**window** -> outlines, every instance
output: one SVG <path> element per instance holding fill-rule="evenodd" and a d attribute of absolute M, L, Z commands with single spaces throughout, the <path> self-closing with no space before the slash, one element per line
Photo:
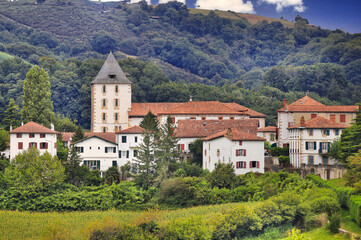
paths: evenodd
<path fill-rule="evenodd" d="M 246 149 L 236 149 L 236 156 L 246 156 Z"/>
<path fill-rule="evenodd" d="M 223 116 L 219 116 L 218 119 L 221 120 L 223 119 Z"/>
<path fill-rule="evenodd" d="M 184 146 L 184 144 L 180 144 L 179 148 L 180 146 L 180 151 L 184 151 L 185 144 Z"/>
<path fill-rule="evenodd" d="M 330 130 L 328 130 L 324 129 L 326 130 L 322 130 L 322 135 L 327 136 L 331 135 L 330 134 Z"/>
<path fill-rule="evenodd" d="M 111 79 L 115 79 L 115 76 L 117 75 L 113 74 L 109 74 L 109 76 Z"/>
<path fill-rule="evenodd" d="M 202 120 L 206 120 L 206 117 L 201 117 Z"/>
<path fill-rule="evenodd" d="M 106 127 L 103 127 L 103 132 L 106 132 Z"/>
<path fill-rule="evenodd" d="M 17 138 L 22 138 L 22 134 L 21 133 L 17 133 Z"/>
<path fill-rule="evenodd" d="M 20 142 L 18 144 L 18 149 L 23 149 L 23 144 L 24 143 Z"/>
<path fill-rule="evenodd" d="M 275 135 L 274 134 L 270 134 L 270 140 L 273 141 L 275 140 Z"/>
<path fill-rule="evenodd" d="M 308 165 L 313 166 L 314 164 L 314 156 L 308 156 Z"/>
<path fill-rule="evenodd" d="M 196 117 L 193 116 L 189 118 L 192 120 L 196 120 Z"/>
<path fill-rule="evenodd" d="M 54 148 L 57 148 L 57 143 L 55 141 L 54 146 Z"/>
<path fill-rule="evenodd" d="M 244 161 L 240 161 L 236 162 L 236 168 L 246 168 L 246 162 Z"/>
<path fill-rule="evenodd" d="M 335 122 L 336 122 L 336 118 L 335 114 L 331 114 L 330 117 L 330 121 Z"/>
<path fill-rule="evenodd" d="M 305 149 L 308 150 L 316 150 L 317 149 L 316 142 L 307 142 L 306 140 L 305 145 Z"/>
<path fill-rule="evenodd" d="M 321 145 L 321 149 L 324 150 L 328 150 L 328 147 L 329 143 L 327 142 L 322 142 Z"/>
<path fill-rule="evenodd" d="M 138 151 L 136 150 L 133 151 L 133 156 L 136 157 L 138 156 Z"/>
<path fill-rule="evenodd" d="M 207 155 L 207 150 L 205 148 L 205 152 L 204 153 L 206 157 Z"/>
<path fill-rule="evenodd" d="M 311 114 L 311 119 L 318 117 L 317 116 L 317 114 Z"/>
<path fill-rule="evenodd" d="M 313 129 L 308 129 L 308 132 L 309 136 L 313 136 Z"/>
<path fill-rule="evenodd" d="M 220 149 L 217 149 L 217 155 L 219 158 L 220 154 Z"/>
<path fill-rule="evenodd" d="M 175 121 L 175 117 L 172 118 L 172 122 L 174 125 Z"/>
<path fill-rule="evenodd" d="M 117 161 L 112 161 L 112 165 L 113 167 L 117 167 Z"/>
<path fill-rule="evenodd" d="M 138 137 L 136 135 L 134 139 L 135 143 L 139 142 L 138 141 Z"/>
<path fill-rule="evenodd" d="M 340 122 L 346 122 L 346 115 L 345 114 L 341 114 L 340 117 Z"/>
<path fill-rule="evenodd" d="M 250 161 L 250 168 L 259 168 L 259 161 Z"/>
<path fill-rule="evenodd" d="M 40 145 L 40 149 L 48 149 L 48 143 L 44 142 L 41 142 Z"/>
<path fill-rule="evenodd" d="M 118 107 L 119 105 L 119 100 L 117 99 L 115 99 L 115 107 Z"/>
<path fill-rule="evenodd" d="M 335 129 L 335 135 L 338 136 L 339 134 L 339 129 Z"/>
<path fill-rule="evenodd" d="M 115 121 L 118 121 L 118 113 L 115 113 Z"/>
<path fill-rule="evenodd" d="M 35 136 L 35 134 L 29 134 L 29 138 L 34 138 Z"/>
<path fill-rule="evenodd" d="M 107 86 L 103 85 L 102 92 L 105 93 L 106 91 L 106 87 Z"/>
<path fill-rule="evenodd" d="M 115 92 L 118 93 L 118 86 L 115 86 Z"/>
<path fill-rule="evenodd" d="M 82 163 L 86 166 L 91 170 L 100 170 L 100 160 L 86 160 Z"/>
<path fill-rule="evenodd" d="M 126 143 L 127 141 L 127 136 L 122 136 L 122 143 Z"/>
<path fill-rule="evenodd" d="M 84 151 L 84 147 L 76 147 L 77 152 L 79 153 L 83 153 Z"/>
<path fill-rule="evenodd" d="M 327 156 L 323 156 L 322 159 L 322 165 L 328 165 L 328 157 Z"/>
<path fill-rule="evenodd" d="M 37 148 L 37 143 L 35 142 L 30 142 L 29 144 L 29 148 L 32 148 L 33 147 Z"/>
<path fill-rule="evenodd" d="M 239 141 L 239 145 L 242 146 L 242 141 Z"/>
<path fill-rule="evenodd" d="M 116 153 L 116 148 L 114 147 L 105 147 L 105 153 Z"/>
<path fill-rule="evenodd" d="M 106 99 L 102 99 L 102 106 L 105 107 L 106 107 Z"/>
<path fill-rule="evenodd" d="M 103 113 L 102 116 L 103 121 L 107 120 L 106 119 L 106 113 Z"/>
<path fill-rule="evenodd" d="M 118 152 L 118 157 L 121 158 L 122 156 L 122 151 L 120 149 Z"/>
<path fill-rule="evenodd" d="M 234 117 L 230 117 L 230 120 L 234 120 Z"/>
<path fill-rule="evenodd" d="M 40 138 L 45 138 L 45 134 L 40 134 Z"/>

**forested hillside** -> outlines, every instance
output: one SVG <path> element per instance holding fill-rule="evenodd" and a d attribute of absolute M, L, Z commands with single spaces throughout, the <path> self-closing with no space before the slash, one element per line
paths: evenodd
<path fill-rule="evenodd" d="M 130 5 L 118 3 L 101 3 L 84 0 L 43 0 L 36 4 L 30 0 L 13 2 L 0 2 L 0 119 L 10 98 L 15 98 L 17 104 L 22 105 L 22 87 L 25 75 L 33 63 L 46 69 L 50 75 L 55 112 L 77 120 L 84 127 L 90 127 L 90 82 L 96 75 L 109 51 L 113 51 L 118 59 L 129 59 L 119 61 L 124 71 L 128 72 L 133 83 L 133 100 L 138 102 L 147 101 L 155 102 L 164 101 L 188 101 L 190 94 L 197 100 L 209 100 L 234 101 L 268 115 L 267 124 L 275 124 L 275 110 L 280 107 L 283 98 L 288 98 L 292 101 L 300 97 L 309 90 L 311 96 L 324 103 L 349 104 L 360 102 L 361 78 L 361 34 L 349 34 L 339 30 L 332 31 L 310 25 L 306 19 L 297 16 L 294 23 L 283 20 L 274 20 L 257 16 L 247 16 L 230 12 L 191 10 L 177 1 L 153 7 L 143 3 Z M 266 19 L 259 23 L 253 19 Z"/>

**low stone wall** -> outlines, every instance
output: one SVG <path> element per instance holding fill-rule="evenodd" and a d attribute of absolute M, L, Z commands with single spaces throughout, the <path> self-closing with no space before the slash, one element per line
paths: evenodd
<path fill-rule="evenodd" d="M 299 168 L 301 175 L 301 177 L 305 177 L 307 174 L 311 174 L 313 173 L 319 176 L 323 179 L 326 180 L 340 178 L 345 174 L 347 170 L 346 169 L 343 165 L 338 164 L 332 165 L 316 165 L 310 166 L 302 163 L 301 168 Z"/>

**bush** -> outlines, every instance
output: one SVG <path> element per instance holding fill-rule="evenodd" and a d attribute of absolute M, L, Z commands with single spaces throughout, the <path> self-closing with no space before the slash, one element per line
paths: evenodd
<path fill-rule="evenodd" d="M 290 157 L 288 156 L 280 155 L 278 159 L 279 159 L 279 163 L 281 164 L 281 163 L 285 164 L 289 164 L 290 162 Z"/>
<path fill-rule="evenodd" d="M 284 148 L 278 147 L 271 147 L 270 152 L 272 156 L 281 156 L 281 155 L 285 156 L 289 156 L 289 149 L 288 147 Z"/>
<path fill-rule="evenodd" d="M 351 196 L 349 202 L 349 206 L 351 218 L 360 226 L 360 222 L 361 214 L 360 216 L 361 204 L 361 196 Z"/>
<path fill-rule="evenodd" d="M 203 240 L 212 239 L 212 235 L 211 226 L 207 225 L 202 221 L 201 217 L 195 217 L 191 217 L 172 221 L 166 228 L 164 235 L 164 239 L 177 239 L 182 240 L 180 239 L 189 240 L 196 239 Z"/>
<path fill-rule="evenodd" d="M 338 213 L 336 213 L 334 214 L 329 217 L 329 221 L 331 221 L 327 224 L 327 228 L 332 232 L 330 233 L 338 233 L 338 231 L 340 227 L 341 219 L 341 215 Z"/>

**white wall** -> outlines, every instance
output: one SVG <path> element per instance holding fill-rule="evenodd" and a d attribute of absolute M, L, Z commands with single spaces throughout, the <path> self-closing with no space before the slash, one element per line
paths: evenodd
<path fill-rule="evenodd" d="M 100 171 L 104 172 L 109 168 L 113 166 L 113 161 L 117 161 L 118 167 L 120 166 L 120 162 L 118 158 L 118 152 L 117 145 L 114 143 L 109 142 L 95 137 L 91 137 L 84 140 L 75 144 L 74 146 L 78 148 L 83 147 L 83 152 L 79 154 L 82 159 L 82 165 L 86 159 L 88 161 L 92 160 L 93 161 L 100 160 Z M 109 150 L 106 154 L 105 152 L 105 147 L 115 147 L 116 149 L 115 153 Z"/>
<path fill-rule="evenodd" d="M 142 134 L 118 134 L 116 135 L 118 146 L 118 151 L 121 151 L 122 154 L 120 158 L 119 157 L 120 166 L 124 165 L 129 162 L 134 163 L 135 163 L 136 159 L 138 159 L 134 155 L 134 150 L 138 150 L 137 149 L 142 142 L 143 138 Z M 126 141 L 124 144 L 122 141 L 122 136 L 126 137 Z M 127 158 L 126 152 L 129 151 L 129 154 Z M 136 140 L 135 140 L 137 137 L 137 143 Z"/>
<path fill-rule="evenodd" d="M 129 125 L 130 127 L 135 126 L 140 126 L 140 124 L 143 119 L 143 117 L 129 117 Z"/>
<path fill-rule="evenodd" d="M 194 142 L 199 138 L 179 138 L 178 144 L 184 144 L 184 151 L 185 153 L 189 152 L 189 144 Z"/>
<path fill-rule="evenodd" d="M 274 143 L 276 143 L 276 132 L 257 132 L 257 136 L 264 138 L 272 145 Z M 274 138 L 273 138 L 274 140 L 271 140 L 271 134 L 275 135 L 274 136 Z"/>
<path fill-rule="evenodd" d="M 239 141 L 231 141 L 224 137 L 223 137 L 203 142 L 203 169 L 207 169 L 210 171 L 214 171 L 215 165 L 219 161 L 222 163 L 233 163 L 234 168 L 237 175 L 245 174 L 252 171 L 255 172 L 264 173 L 264 141 L 242 141 L 242 146 L 239 145 Z M 246 149 L 246 156 L 236 156 L 236 149 Z M 236 168 L 236 162 L 244 160 L 246 164 L 246 168 Z M 250 161 L 259 161 L 259 168 L 250 168 Z M 219 157 L 217 154 L 217 150 L 219 150 Z"/>
<path fill-rule="evenodd" d="M 128 112 L 131 108 L 131 84 L 92 84 L 92 90 L 93 117 L 93 132 L 103 132 L 103 128 L 107 126 L 108 132 L 114 132 L 116 126 L 122 128 L 120 129 L 125 129 L 129 127 Z M 107 100 L 106 107 L 103 107 L 102 102 L 103 98 Z M 119 107 L 115 107 L 115 99 L 119 99 L 118 104 Z M 103 113 L 106 113 L 106 121 L 103 121 Z M 118 121 L 115 121 L 115 113 L 118 113 Z M 104 85 L 106 86 L 106 90 L 105 94 L 102 90 Z M 115 92 L 115 86 L 118 86 L 118 93 Z"/>
<path fill-rule="evenodd" d="M 48 152 L 53 156 L 56 156 L 57 152 L 55 145 L 57 141 L 57 137 L 56 134 L 45 134 L 45 138 L 40 138 L 40 133 L 35 133 L 34 138 L 30 138 L 28 133 L 23 133 L 21 137 L 22 138 L 17 138 L 17 134 L 16 133 L 12 133 L 11 135 L 10 133 L 10 159 L 14 159 L 16 155 L 20 153 L 25 150 L 29 150 L 29 143 L 33 142 L 37 144 L 37 149 L 39 149 L 41 154 L 45 154 L 43 153 Z M 48 143 L 48 149 L 40 149 L 40 143 L 41 143 L 44 142 Z M 19 142 L 23 143 L 23 149 L 18 149 L 18 144 Z"/>

